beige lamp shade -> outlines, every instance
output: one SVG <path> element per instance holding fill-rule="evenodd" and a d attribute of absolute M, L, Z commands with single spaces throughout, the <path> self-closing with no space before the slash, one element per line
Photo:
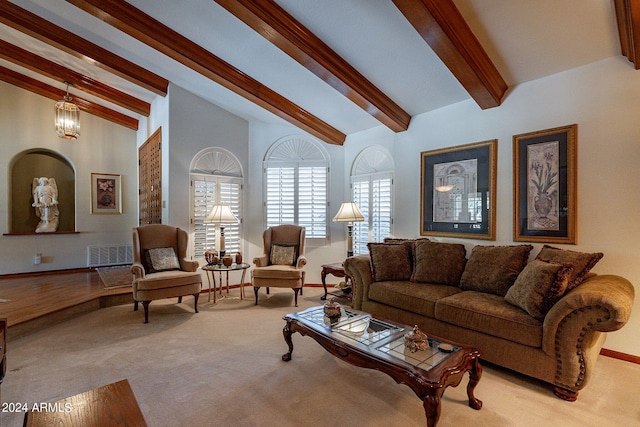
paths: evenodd
<path fill-rule="evenodd" d="M 364 217 L 355 202 L 343 202 L 338 212 L 333 219 L 333 222 L 359 222 L 364 221 Z"/>
<path fill-rule="evenodd" d="M 235 216 L 228 205 L 215 205 L 211 212 L 209 213 L 205 219 L 206 224 L 207 223 L 224 225 L 222 224 L 235 224 L 239 222 L 238 218 Z"/>

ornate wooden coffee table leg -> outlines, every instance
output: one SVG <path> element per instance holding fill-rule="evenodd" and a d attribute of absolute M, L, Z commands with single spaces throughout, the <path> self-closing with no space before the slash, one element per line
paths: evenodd
<path fill-rule="evenodd" d="M 425 412 L 428 427 L 435 427 L 438 421 L 440 416 L 441 406 L 441 393 L 438 393 L 434 395 L 427 395 L 423 401 L 423 405 Z"/>
<path fill-rule="evenodd" d="M 282 356 L 282 360 L 285 361 L 290 361 L 292 357 L 293 345 L 292 339 L 291 322 L 287 322 L 284 328 L 283 329 L 283 335 L 289 349 L 289 351 L 283 355 Z"/>
<path fill-rule="evenodd" d="M 474 391 L 481 378 L 482 374 L 482 367 L 480 363 L 479 358 L 475 358 L 472 364 L 471 370 L 469 372 L 469 381 L 467 387 L 467 393 L 469 400 L 469 406 L 474 409 L 478 410 L 482 408 L 482 401 L 478 399 L 474 396 Z"/>

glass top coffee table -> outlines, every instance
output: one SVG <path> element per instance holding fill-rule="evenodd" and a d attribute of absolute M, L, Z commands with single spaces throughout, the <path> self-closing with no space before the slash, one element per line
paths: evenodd
<path fill-rule="evenodd" d="M 479 360 L 481 352 L 477 349 L 430 336 L 428 339 L 429 345 L 428 349 L 412 352 L 405 347 L 404 335 L 412 331 L 412 327 L 375 318 L 369 314 L 348 308 L 342 308 L 340 319 L 330 319 L 326 317 L 322 306 L 316 306 L 303 311 L 283 316 L 286 323 L 282 333 L 290 351 L 281 356 L 284 361 L 290 361 L 293 353 L 292 333 L 298 332 L 302 335 L 310 336 L 331 354 L 355 366 L 379 370 L 390 376 L 398 383 L 403 383 L 410 387 L 423 402 L 428 427 L 435 426 L 440 416 L 440 402 L 446 388 L 459 385 L 465 373 L 469 372 L 467 391 L 470 407 L 479 410 L 482 406 L 482 402 L 474 396 L 474 390 L 482 375 L 482 370 Z"/>

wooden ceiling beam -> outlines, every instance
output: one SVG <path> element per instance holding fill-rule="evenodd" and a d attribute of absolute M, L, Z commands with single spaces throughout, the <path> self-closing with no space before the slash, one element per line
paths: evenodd
<path fill-rule="evenodd" d="M 64 98 L 66 91 L 41 82 L 28 76 L 26 76 L 10 69 L 0 66 L 0 80 L 45 97 L 58 101 Z M 74 95 L 71 101 L 78 106 L 81 110 L 94 115 L 134 130 L 138 130 L 138 120 L 116 111 Z M 53 118 L 53 107 L 52 109 L 52 120 Z"/>
<path fill-rule="evenodd" d="M 622 55 L 626 57 L 633 64 L 635 69 L 640 69 L 640 5 L 637 1 L 627 0 L 614 0 L 615 9 Z"/>
<path fill-rule="evenodd" d="M 314 34 L 272 0 L 213 0 L 224 8 L 339 92 L 395 132 L 400 132 L 408 129 L 411 116 Z"/>
<path fill-rule="evenodd" d="M 42 18 L 7 1 L 0 1 L 0 22 L 39 40 L 84 60 L 94 65 L 98 66 L 154 93 L 166 97 L 169 81 L 133 63 Z"/>
<path fill-rule="evenodd" d="M 499 106 L 508 88 L 506 83 L 456 7 L 452 0 L 392 0 L 396 6 L 434 51 L 481 108 L 485 109 Z"/>
<path fill-rule="evenodd" d="M 121 0 L 66 0 L 70 3 L 117 28 L 171 58 L 243 97 L 260 106 L 328 143 L 342 145 L 346 137 L 343 133 L 234 67 L 200 46 L 126 2 Z"/>
<path fill-rule="evenodd" d="M 3 40 L 0 40 L 0 57 L 15 64 L 41 74 L 57 81 L 69 83 L 76 89 L 93 95 L 134 112 L 148 117 L 150 113 L 150 104 L 102 83 L 28 51 Z"/>

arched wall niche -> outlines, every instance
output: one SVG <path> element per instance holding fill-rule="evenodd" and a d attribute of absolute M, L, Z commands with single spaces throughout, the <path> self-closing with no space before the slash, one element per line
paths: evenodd
<path fill-rule="evenodd" d="M 68 160 L 58 153 L 47 149 L 31 149 L 17 154 L 13 160 L 10 167 L 9 199 L 10 207 L 10 234 L 25 234 L 34 233 L 39 221 L 35 209 L 32 205 L 33 201 L 32 189 L 33 179 L 41 177 L 55 178 L 58 190 L 59 225 L 56 232 L 75 232 L 75 171 L 72 164 Z"/>

